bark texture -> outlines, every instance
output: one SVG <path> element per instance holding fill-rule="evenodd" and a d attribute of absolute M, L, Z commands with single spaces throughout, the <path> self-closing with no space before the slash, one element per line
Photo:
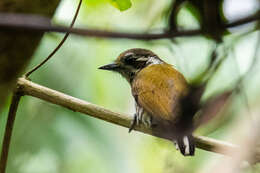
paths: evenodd
<path fill-rule="evenodd" d="M 23 31 L 10 32 L 6 31 L 1 31 L 0 27 L 0 109 L 3 105 L 8 95 L 15 85 L 17 78 L 21 73 L 30 60 L 43 34 L 37 33 L 31 33 Z M 61 0 L 0 0 L 0 13 L 12 13 L 35 14 L 40 15 L 48 17 L 52 17 L 60 1 Z"/>

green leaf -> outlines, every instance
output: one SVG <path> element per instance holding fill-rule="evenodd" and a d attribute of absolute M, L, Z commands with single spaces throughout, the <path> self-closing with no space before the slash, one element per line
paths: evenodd
<path fill-rule="evenodd" d="M 121 11 L 124 11 L 130 8 L 132 5 L 130 0 L 109 0 L 110 4 L 113 5 L 113 6 Z"/>

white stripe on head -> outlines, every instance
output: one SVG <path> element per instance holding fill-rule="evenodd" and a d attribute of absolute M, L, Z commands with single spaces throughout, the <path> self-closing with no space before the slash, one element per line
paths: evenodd
<path fill-rule="evenodd" d="M 127 56 L 134 55 L 134 53 L 133 52 L 129 52 L 124 55 L 126 57 Z"/>

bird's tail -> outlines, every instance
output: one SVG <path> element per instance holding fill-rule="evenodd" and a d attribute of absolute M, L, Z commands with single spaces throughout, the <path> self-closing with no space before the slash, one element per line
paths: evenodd
<path fill-rule="evenodd" d="M 175 144 L 177 149 L 180 150 L 181 153 L 185 156 L 193 156 L 195 152 L 195 141 L 193 136 L 191 135 L 187 135 L 185 136 L 180 137 L 174 142 Z"/>

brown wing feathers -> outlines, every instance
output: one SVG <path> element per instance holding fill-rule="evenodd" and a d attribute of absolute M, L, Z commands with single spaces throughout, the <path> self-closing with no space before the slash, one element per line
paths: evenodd
<path fill-rule="evenodd" d="M 138 104 L 146 110 L 150 114 L 154 117 L 161 118 L 159 119 L 174 121 L 178 113 L 178 103 L 181 96 L 187 94 L 187 84 L 183 76 L 177 71 L 168 64 L 155 64 L 157 65 L 152 65 L 145 68 L 140 71 L 137 75 L 135 79 L 132 84 L 132 90 L 133 94 L 137 99 Z"/>

